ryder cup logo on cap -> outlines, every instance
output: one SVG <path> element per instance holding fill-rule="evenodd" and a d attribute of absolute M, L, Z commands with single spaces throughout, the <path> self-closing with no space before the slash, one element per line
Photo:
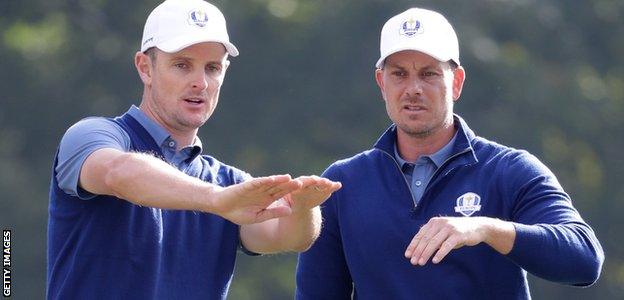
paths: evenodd
<path fill-rule="evenodd" d="M 165 52 L 171 53 L 176 52 L 193 45 L 204 42 L 217 42 L 222 44 L 230 56 L 237 56 L 239 53 L 236 47 L 229 41 L 229 37 L 227 31 L 225 18 L 219 9 L 213 5 L 202 0 L 166 0 L 155 8 L 147 18 L 144 29 L 141 47 L 141 52 L 144 52 L 150 48 L 155 47 Z"/>
<path fill-rule="evenodd" d="M 469 192 L 464 194 L 457 199 L 455 208 L 455 212 L 461 213 L 464 216 L 468 217 L 481 209 L 481 198 L 477 193 Z"/>
<path fill-rule="evenodd" d="M 383 68 L 384 63 L 386 58 L 394 53 L 406 50 L 412 50 L 424 53 L 438 60 L 443 62 L 451 60 L 460 66 L 458 40 L 454 29 L 444 16 L 436 12 L 429 10 L 417 8 L 412 8 L 389 19 L 384 25 L 381 32 L 380 45 L 380 57 L 376 64 L 376 68 Z"/>
<path fill-rule="evenodd" d="M 419 33 L 422 33 L 422 27 L 420 21 L 411 18 L 402 23 L 402 24 L 400 28 L 400 34 L 410 36 L 412 36 Z"/>
<path fill-rule="evenodd" d="M 194 25 L 201 27 L 204 27 L 208 21 L 208 15 L 204 12 L 200 10 L 194 10 L 189 13 L 189 24 Z"/>

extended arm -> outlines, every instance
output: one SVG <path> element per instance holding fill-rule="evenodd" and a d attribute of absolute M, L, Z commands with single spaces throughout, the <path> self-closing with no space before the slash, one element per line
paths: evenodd
<path fill-rule="evenodd" d="M 292 179 L 287 175 L 273 176 L 253 179 L 243 183 L 223 188 L 200 180 L 183 173 L 161 160 L 148 154 L 125 152 L 116 149 L 104 148 L 96 151 L 87 157 L 81 168 L 79 183 L 82 188 L 94 194 L 112 195 L 139 205 L 168 209 L 195 210 L 217 214 L 237 224 L 245 224 L 265 221 L 269 219 L 287 215 L 291 213 L 291 209 L 285 205 L 274 205 L 268 208 L 274 201 L 299 188 L 302 183 Z"/>

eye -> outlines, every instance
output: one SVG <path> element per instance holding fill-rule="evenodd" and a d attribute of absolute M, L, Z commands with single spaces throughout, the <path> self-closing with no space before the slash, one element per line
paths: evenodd
<path fill-rule="evenodd" d="M 215 72 L 218 73 L 220 72 L 222 68 L 221 65 L 217 64 L 208 64 L 206 68 L 208 72 L 215 73 Z"/>
<path fill-rule="evenodd" d="M 423 71 L 423 76 L 426 77 L 428 77 L 439 76 L 440 74 L 436 72 L 432 71 L 425 71 L 424 73 Z"/>
<path fill-rule="evenodd" d="M 188 65 L 185 63 L 177 63 L 173 65 L 175 66 L 175 67 L 179 69 L 188 69 Z"/>
<path fill-rule="evenodd" d="M 391 72 L 392 75 L 396 77 L 405 77 L 407 76 L 407 72 L 401 70 L 398 70 Z"/>

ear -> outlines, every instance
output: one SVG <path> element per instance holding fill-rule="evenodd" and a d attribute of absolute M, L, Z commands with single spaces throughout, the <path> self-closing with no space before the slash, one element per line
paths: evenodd
<path fill-rule="evenodd" d="M 379 69 L 379 68 L 375 70 L 375 79 L 379 88 L 380 88 L 381 93 L 384 100 L 384 102 L 386 98 L 385 93 L 385 86 L 383 76 L 383 69 Z"/>
<path fill-rule="evenodd" d="M 464 68 L 460 66 L 458 66 L 453 72 L 454 77 L 453 80 L 453 101 L 457 101 L 460 97 L 465 79 L 466 76 Z"/>
<path fill-rule="evenodd" d="M 226 58 L 223 62 L 222 69 L 223 67 L 221 78 L 222 82 L 225 77 L 226 73 L 226 72 L 230 65 L 230 61 L 227 59 Z"/>
<path fill-rule="evenodd" d="M 150 85 L 152 80 L 152 63 L 149 55 L 139 51 L 135 55 L 134 63 L 138 73 L 142 81 L 146 85 Z"/>

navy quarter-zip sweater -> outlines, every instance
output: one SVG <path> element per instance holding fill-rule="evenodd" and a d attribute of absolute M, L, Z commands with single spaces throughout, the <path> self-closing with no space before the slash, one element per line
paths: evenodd
<path fill-rule="evenodd" d="M 239 226 L 216 215 L 192 211 L 170 210 L 138 206 L 122 199 L 102 195 L 86 200 L 65 193 L 59 186 L 54 171 L 51 184 L 49 210 L 48 237 L 47 299 L 225 299 L 232 276 L 239 242 Z M 229 186 L 243 181 L 247 173 L 221 163 L 208 155 L 202 155 L 195 158 L 184 171 L 188 175 L 222 186 Z M 131 115 L 127 113 L 112 120 L 127 132 L 131 141 L 131 151 L 151 153 L 163 158 L 160 148 L 146 130 Z"/>
<path fill-rule="evenodd" d="M 526 275 L 527 271 L 542 278 L 565 284 L 584 286 L 592 284 L 599 276 L 604 258 L 604 253 L 592 229 L 581 217 L 551 171 L 528 152 L 509 148 L 476 136 L 459 116 L 454 117 L 458 132 L 452 155 L 434 174 L 419 203 L 415 207 L 409 188 L 392 153 L 396 137 L 396 126 L 392 126 L 383 134 L 372 149 L 333 164 L 324 173 L 325 177 L 342 183 L 342 189 L 334 193 L 322 206 L 324 222 L 320 237 L 308 252 L 300 254 L 297 269 L 297 299 L 350 299 L 352 295 L 357 299 L 529 299 L 530 295 Z M 439 264 L 428 263 L 424 266 L 413 266 L 404 256 L 405 249 L 420 227 L 436 216 L 463 216 L 462 211 L 471 217 L 482 216 L 497 218 L 513 222 L 516 230 L 515 245 L 509 255 L 502 255 L 486 244 L 452 250 Z"/>

